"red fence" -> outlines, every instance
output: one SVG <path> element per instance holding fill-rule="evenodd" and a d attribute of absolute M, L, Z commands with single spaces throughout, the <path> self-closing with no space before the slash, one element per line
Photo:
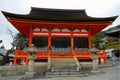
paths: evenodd
<path fill-rule="evenodd" d="M 71 57 L 76 56 L 77 58 L 85 60 L 85 59 L 88 60 L 86 59 L 91 59 L 92 54 L 91 53 L 84 50 L 83 51 L 79 51 L 73 50 L 72 53 L 66 54 L 63 53 L 59 54 L 53 54 L 52 55 L 51 50 L 41 50 L 39 51 L 35 54 L 36 60 L 42 60 L 43 58 L 46 59 L 50 56 L 53 57 Z M 21 50 L 16 50 L 14 58 L 14 65 L 19 64 L 20 64 L 21 60 L 23 60 L 27 65 L 28 63 L 28 59 L 29 53 Z M 103 59 L 105 65 L 107 63 L 107 59 L 106 54 L 104 50 L 100 50 L 102 51 L 97 52 L 97 56 L 98 56 L 99 63 L 101 63 L 101 59 Z"/>

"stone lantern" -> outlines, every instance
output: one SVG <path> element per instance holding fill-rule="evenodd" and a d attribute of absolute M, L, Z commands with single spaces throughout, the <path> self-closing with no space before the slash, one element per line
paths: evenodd
<path fill-rule="evenodd" d="M 98 61 L 97 53 L 99 50 L 95 48 L 95 45 L 93 43 L 92 48 L 90 51 L 92 54 L 91 58 L 93 63 L 93 68 L 91 72 L 94 73 L 99 73 L 100 71 L 98 69 L 98 63 L 97 59 Z"/>
<path fill-rule="evenodd" d="M 23 50 L 30 53 L 30 55 L 28 57 L 29 61 L 28 66 L 28 72 L 25 73 L 25 77 L 28 78 L 33 78 L 35 76 L 34 65 L 35 56 L 34 55 L 37 51 L 37 49 L 32 45 L 31 47 L 27 48 L 26 48 Z"/>

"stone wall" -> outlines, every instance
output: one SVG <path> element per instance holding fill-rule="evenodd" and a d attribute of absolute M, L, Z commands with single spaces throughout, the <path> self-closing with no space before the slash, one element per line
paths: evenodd
<path fill-rule="evenodd" d="M 26 66 L 2 66 L 1 70 L 0 71 L 1 76 L 8 76 L 21 75 L 25 73 L 26 70 L 27 72 L 28 67 Z"/>
<path fill-rule="evenodd" d="M 11 76 L 20 75 L 24 75 L 25 72 L 28 71 L 28 65 L 20 65 L 12 66 L 6 65 L 8 66 L 0 66 L 0 72 L 1 76 Z M 34 69 L 35 67 L 35 71 L 37 71 L 39 73 L 44 73 L 46 70 L 46 64 L 39 64 L 35 65 Z"/>

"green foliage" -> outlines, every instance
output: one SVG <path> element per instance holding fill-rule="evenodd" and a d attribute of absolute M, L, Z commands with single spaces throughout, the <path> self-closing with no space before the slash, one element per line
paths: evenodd
<path fill-rule="evenodd" d="M 17 33 L 19 34 L 16 34 L 15 39 L 13 42 L 13 43 L 16 47 L 17 49 L 22 50 L 28 45 L 28 42 L 26 38 L 25 39 L 25 35 L 24 37 L 21 33 Z"/>
<path fill-rule="evenodd" d="M 104 32 L 99 32 L 99 33 L 93 36 L 92 39 L 92 44 L 95 44 L 95 47 L 99 49 L 100 49 L 100 43 L 102 42 L 101 39 L 105 37 L 105 36 Z"/>
<path fill-rule="evenodd" d="M 117 41 L 111 41 L 106 44 L 106 48 L 108 49 L 113 48 L 118 48 L 120 45 L 120 41 L 119 40 Z"/>
<path fill-rule="evenodd" d="M 104 31 L 103 31 L 101 32 L 100 32 L 97 34 L 93 36 L 92 37 L 92 44 L 95 44 L 97 46 L 95 47 L 99 49 L 105 49 L 114 48 L 118 48 L 116 47 L 120 46 L 120 39 L 113 37 L 106 36 Z M 108 30 L 112 30 L 120 28 L 120 25 L 117 26 L 113 28 L 108 29 Z M 99 44 L 104 43 L 104 45 L 102 45 L 102 48 L 101 47 L 101 45 Z M 104 39 L 106 40 L 101 40 Z"/>

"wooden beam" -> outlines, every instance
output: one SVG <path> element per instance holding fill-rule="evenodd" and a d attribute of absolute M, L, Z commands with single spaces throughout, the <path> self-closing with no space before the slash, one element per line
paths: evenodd
<path fill-rule="evenodd" d="M 11 22 L 18 22 L 27 23 L 31 24 L 29 23 L 34 24 L 34 23 L 37 24 L 47 24 L 45 25 L 49 24 L 53 24 L 58 25 L 58 24 L 67 25 L 108 25 L 112 24 L 112 21 L 107 21 L 93 22 L 76 22 L 78 21 L 74 22 L 71 22 L 59 21 L 60 22 L 56 21 L 49 21 L 35 20 L 24 19 L 12 18 L 10 17 L 8 20 Z"/>

